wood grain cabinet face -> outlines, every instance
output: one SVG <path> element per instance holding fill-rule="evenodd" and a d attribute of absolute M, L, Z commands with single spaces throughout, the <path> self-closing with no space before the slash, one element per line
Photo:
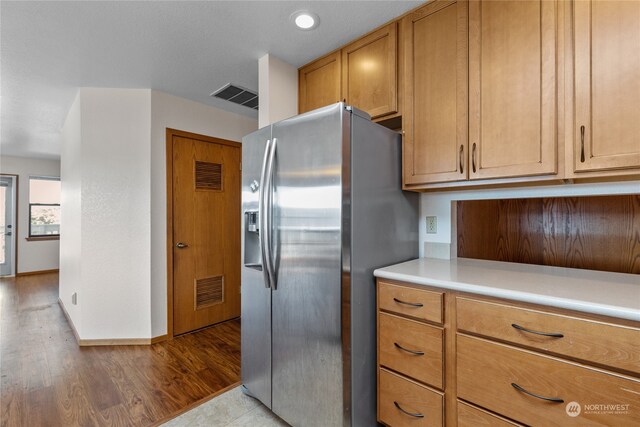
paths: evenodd
<path fill-rule="evenodd" d="M 574 158 L 575 172 L 640 168 L 640 1 L 590 1 L 574 1 L 575 89 Z"/>
<path fill-rule="evenodd" d="M 548 0 L 534 1 L 496 1 L 475 1 L 469 3 L 469 110 L 470 179 L 494 178 L 552 174 L 557 173 L 557 92 L 556 88 L 557 48 L 557 2 Z"/>
<path fill-rule="evenodd" d="M 520 425 L 510 421 L 499 417 L 495 415 L 461 401 L 457 401 L 457 415 L 458 427 L 507 427 L 518 426 Z"/>
<path fill-rule="evenodd" d="M 409 185 L 466 180 L 468 175 L 468 150 L 467 146 L 468 134 L 467 118 L 468 104 L 468 63 L 468 26 L 467 21 L 468 5 L 467 1 L 435 1 L 403 18 L 404 72 L 404 89 L 403 126 L 405 133 L 403 146 L 404 156 L 404 183 Z"/>
<path fill-rule="evenodd" d="M 398 427 L 402 426 L 439 427 L 443 426 L 443 395 L 415 382 L 392 373 L 384 369 L 379 369 L 379 390 L 378 407 L 379 421 L 389 426 Z"/>
<path fill-rule="evenodd" d="M 443 329 L 437 327 L 398 317 L 390 314 L 379 313 L 379 363 L 384 366 L 440 389 L 443 389 Z"/>
<path fill-rule="evenodd" d="M 522 423 L 530 425 L 559 426 L 612 425 L 620 427 L 640 425 L 640 409 L 637 404 L 640 393 L 640 380 L 587 367 L 481 339 L 457 334 L 457 389 L 458 397 Z M 604 410 L 590 409 L 588 405 L 620 405 L 620 413 L 611 414 Z M 568 416 L 567 405 L 572 402 L 582 404 L 582 412 L 576 417 Z M 556 402 L 545 400 L 540 397 L 563 400 Z M 515 384 L 527 392 L 517 389 L 511 384 Z"/>
<path fill-rule="evenodd" d="M 424 320 L 442 324 L 443 316 L 443 293 L 397 285 L 380 280 L 378 280 L 378 301 L 379 309 L 411 317 L 420 320 Z"/>
<path fill-rule="evenodd" d="M 398 112 L 397 45 L 397 23 L 393 23 L 358 40 L 342 49 L 342 98 L 346 99 L 347 103 L 368 113 L 374 119 Z"/>
<path fill-rule="evenodd" d="M 303 113 L 309 111 L 335 103 L 340 101 L 341 67 L 341 59 L 340 52 L 335 52 L 307 65 L 299 70 L 299 113 Z"/>
<path fill-rule="evenodd" d="M 552 353 L 640 374 L 640 330 L 635 328 L 522 308 L 505 304 L 482 301 L 458 297 L 456 310 L 457 318 L 457 326 L 459 330 L 547 351 Z M 539 333 L 558 334 L 562 336 L 544 336 Z M 514 325 L 523 329 L 517 329 Z"/>

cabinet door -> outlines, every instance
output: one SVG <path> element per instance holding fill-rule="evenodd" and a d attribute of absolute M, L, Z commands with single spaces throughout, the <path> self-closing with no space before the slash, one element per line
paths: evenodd
<path fill-rule="evenodd" d="M 309 111 L 335 103 L 340 101 L 340 91 L 341 61 L 340 52 L 338 51 L 317 60 L 299 69 L 299 113 L 303 113 Z"/>
<path fill-rule="evenodd" d="M 403 21 L 404 65 L 404 97 L 403 116 L 404 140 L 403 144 L 404 160 L 404 185 L 467 180 L 468 138 L 467 116 L 468 106 L 468 64 L 467 21 L 468 3 L 464 1 L 436 1 L 405 17 Z"/>
<path fill-rule="evenodd" d="M 342 49 L 342 88 L 343 98 L 351 105 L 367 112 L 373 119 L 398 112 L 397 101 L 397 24 L 395 22 L 347 46 Z"/>
<path fill-rule="evenodd" d="M 583 171 L 636 168 L 640 166 L 640 1 L 576 1 L 574 5 L 575 69 L 575 84 L 574 163 L 576 172 Z"/>
<path fill-rule="evenodd" d="M 557 173 L 557 103 L 556 74 L 557 2 L 548 0 L 536 1 L 495 1 L 470 2 L 469 11 L 470 135 L 469 139 L 471 162 L 470 179 L 476 179 L 550 174 Z"/>

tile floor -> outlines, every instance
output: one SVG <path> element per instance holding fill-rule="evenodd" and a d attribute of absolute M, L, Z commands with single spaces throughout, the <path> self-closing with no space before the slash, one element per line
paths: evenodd
<path fill-rule="evenodd" d="M 163 424 L 163 427 L 250 427 L 288 427 L 286 423 L 272 413 L 258 401 L 243 394 L 240 387 L 236 387 Z"/>

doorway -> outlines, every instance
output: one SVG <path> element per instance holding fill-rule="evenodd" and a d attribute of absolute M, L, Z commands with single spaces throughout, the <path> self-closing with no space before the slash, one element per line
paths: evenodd
<path fill-rule="evenodd" d="M 240 316 L 240 231 L 241 143 L 167 128 L 168 273 L 168 335 L 173 336 L 183 334 Z"/>
<path fill-rule="evenodd" d="M 15 175 L 2 174 L 0 177 L 0 276 L 11 276 L 15 275 L 17 265 L 17 225 L 16 221 L 17 215 L 17 183 L 18 177 Z"/>

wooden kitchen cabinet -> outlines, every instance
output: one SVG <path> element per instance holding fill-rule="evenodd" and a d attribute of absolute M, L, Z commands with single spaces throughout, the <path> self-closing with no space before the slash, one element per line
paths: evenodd
<path fill-rule="evenodd" d="M 556 1 L 536 1 L 474 1 L 469 3 L 469 108 L 470 180 L 480 179 L 553 174 L 557 172 L 557 40 L 558 5 Z"/>
<path fill-rule="evenodd" d="M 397 22 L 393 22 L 344 47 L 341 52 L 342 56 L 342 97 L 348 104 L 365 111 L 374 119 L 398 113 L 398 60 Z"/>
<path fill-rule="evenodd" d="M 299 113 L 303 113 L 318 108 L 335 103 L 340 101 L 341 81 L 341 56 L 339 50 L 315 61 L 299 69 Z"/>
<path fill-rule="evenodd" d="M 402 42 L 404 47 L 404 94 L 403 119 L 404 139 L 403 144 L 404 166 L 404 185 L 411 185 L 465 180 L 468 176 L 468 89 L 467 85 L 468 73 L 468 1 L 443 1 L 437 0 L 406 16 L 403 20 Z"/>
<path fill-rule="evenodd" d="M 640 409 L 635 406 L 640 390 L 640 322 L 514 301 L 378 278 L 377 320 L 378 324 L 378 421 L 388 426 L 431 425 L 488 426 L 553 425 L 601 425 L 636 426 L 640 421 Z M 613 404 L 621 405 L 617 414 L 594 410 L 586 405 Z M 567 415 L 567 405 L 581 403 L 583 412 L 576 417 Z"/>
<path fill-rule="evenodd" d="M 640 424 L 640 411 L 633 408 L 640 390 L 640 381 L 636 378 L 611 373 L 479 338 L 457 334 L 457 391 L 459 398 L 527 425 L 564 426 L 604 425 L 633 426 Z M 571 401 L 586 405 L 594 403 L 615 402 L 622 406 L 627 405 L 627 414 L 609 414 L 604 411 L 589 411 L 586 406 L 577 418 L 568 416 L 566 410 Z"/>
<path fill-rule="evenodd" d="M 570 124 L 573 134 L 567 144 L 573 142 L 573 172 L 583 172 L 640 168 L 640 1 L 584 1 L 573 2 L 574 27 L 575 101 L 575 121 Z"/>

